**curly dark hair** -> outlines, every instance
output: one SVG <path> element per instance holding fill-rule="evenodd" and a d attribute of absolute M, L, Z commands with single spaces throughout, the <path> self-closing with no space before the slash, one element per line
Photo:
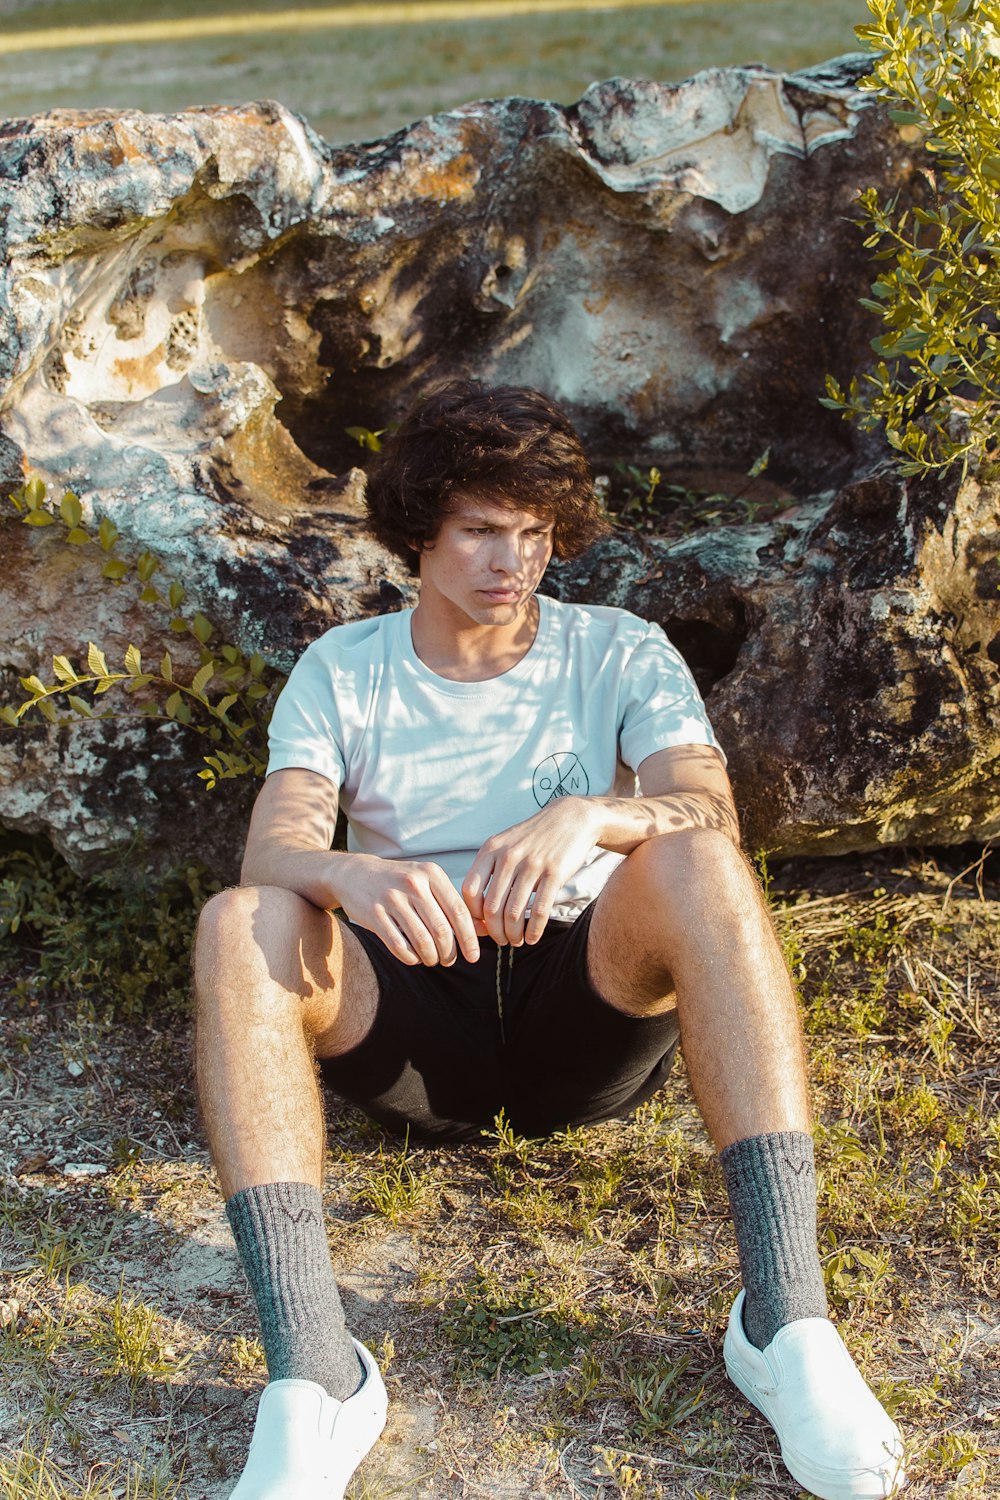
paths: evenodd
<path fill-rule="evenodd" d="M 574 558 L 610 529 L 596 498 L 591 470 L 577 434 L 565 414 L 541 392 L 527 387 L 507 386 L 489 387 L 479 381 L 453 380 L 428 392 L 409 412 L 383 446 L 367 476 L 366 499 L 369 531 L 416 572 L 421 548 L 434 539 L 456 493 L 527 511 L 554 522 L 553 544 L 556 557 Z"/>

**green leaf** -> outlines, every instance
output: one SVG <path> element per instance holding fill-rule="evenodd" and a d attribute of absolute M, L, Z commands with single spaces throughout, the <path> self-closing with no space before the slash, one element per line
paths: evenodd
<path fill-rule="evenodd" d="M 119 558 L 109 558 L 102 566 L 101 572 L 103 577 L 119 582 L 125 577 L 129 570 L 127 564 Z"/>
<path fill-rule="evenodd" d="M 82 528 L 78 527 L 74 527 L 68 531 L 65 540 L 72 545 L 83 545 L 89 543 L 91 539 L 90 535 Z"/>
<path fill-rule="evenodd" d="M 265 669 L 266 663 L 264 657 L 259 653 L 254 653 L 251 657 L 248 666 L 250 674 L 255 678 L 259 678 Z"/>
<path fill-rule="evenodd" d="M 200 644 L 206 645 L 213 635 L 213 627 L 211 623 L 202 613 L 197 612 L 191 626 L 191 631 Z"/>
<path fill-rule="evenodd" d="M 41 699 L 31 706 L 37 707 L 37 708 L 44 718 L 53 723 L 57 722 L 57 716 L 51 700 L 47 699 Z"/>
<path fill-rule="evenodd" d="M 124 661 L 127 672 L 134 677 L 141 673 L 141 655 L 140 651 L 134 644 L 130 644 L 127 648 L 124 657 Z"/>
<path fill-rule="evenodd" d="M 68 694 L 66 700 L 71 708 L 82 717 L 89 718 L 93 717 L 93 713 L 88 703 L 77 695 Z"/>
<path fill-rule="evenodd" d="M 37 509 L 31 509 L 23 518 L 23 523 L 38 527 L 48 526 L 54 524 L 54 517 L 45 510 Z"/>
<path fill-rule="evenodd" d="M 22 489 L 22 493 L 25 503 L 33 510 L 42 504 L 46 496 L 46 486 L 40 478 L 35 476 L 26 482 Z"/>
<path fill-rule="evenodd" d="M 171 608 L 177 610 L 185 596 L 185 589 L 177 582 L 175 581 L 170 584 L 168 592 L 168 597 Z"/>
<path fill-rule="evenodd" d="M 136 564 L 137 573 L 141 582 L 148 583 L 159 565 L 158 559 L 146 549 L 139 557 Z"/>
<path fill-rule="evenodd" d="M 888 113 L 891 121 L 896 124 L 905 126 L 919 124 L 923 122 L 923 115 L 912 110 L 896 109 L 890 109 Z"/>
<path fill-rule="evenodd" d="M 53 659 L 53 674 L 62 682 L 77 682 L 77 674 L 68 659 L 62 655 L 55 655 Z"/>
<path fill-rule="evenodd" d="M 111 551 L 120 534 L 117 528 L 109 518 L 103 517 L 100 523 L 98 534 L 99 545 L 106 552 Z"/>
<path fill-rule="evenodd" d="M 752 478 L 756 478 L 766 470 L 770 461 L 771 449 L 769 445 L 758 457 L 754 462 L 748 472 L 748 477 Z"/>
<path fill-rule="evenodd" d="M 363 426 L 349 426 L 344 429 L 347 434 L 356 440 L 360 446 L 374 452 L 379 452 L 382 446 L 380 438 L 386 429 L 375 432 Z"/>
<path fill-rule="evenodd" d="M 161 662 L 160 671 L 161 677 L 168 682 L 173 682 L 173 664 L 169 652 L 164 654 Z"/>
<path fill-rule="evenodd" d="M 228 694 L 221 699 L 214 707 L 214 712 L 220 717 L 225 717 L 229 710 L 238 699 L 238 694 Z"/>
<path fill-rule="evenodd" d="M 216 665 L 215 661 L 210 661 L 200 668 L 191 683 L 191 690 L 195 695 L 200 697 L 204 695 L 205 690 L 215 673 Z"/>
<path fill-rule="evenodd" d="M 99 678 L 94 687 L 95 694 L 103 694 L 123 679 L 120 674 L 113 675 L 109 674 Z"/>
<path fill-rule="evenodd" d="M 169 625 L 170 631 L 176 634 L 186 634 L 189 628 L 188 621 L 182 616 L 176 615 L 171 618 Z"/>
<path fill-rule="evenodd" d="M 35 697 L 38 697 L 45 694 L 48 690 L 45 684 L 35 675 L 31 675 L 20 679 L 21 686 Z"/>
<path fill-rule="evenodd" d="M 72 491 L 66 491 L 59 505 L 60 514 L 66 526 L 71 529 L 78 528 L 82 517 L 82 507 L 78 498 Z"/>
<path fill-rule="evenodd" d="M 0 718 L 11 727 L 18 727 L 19 723 L 19 719 L 17 714 L 9 705 L 0 706 Z"/>
<path fill-rule="evenodd" d="M 157 603 L 162 602 L 162 597 L 158 590 L 150 584 L 143 588 L 140 594 L 140 601 L 146 603 Z"/>
<path fill-rule="evenodd" d="M 891 348 L 885 349 L 882 352 L 890 356 L 919 352 L 927 345 L 931 336 L 927 330 L 919 330 L 915 329 L 902 334 Z"/>
<path fill-rule="evenodd" d="M 166 713 L 171 719 L 176 718 L 182 702 L 180 691 L 175 691 L 166 700 L 164 707 Z"/>
<path fill-rule="evenodd" d="M 109 676 L 107 663 L 103 652 L 92 642 L 88 642 L 87 659 L 89 671 L 96 676 Z"/>
<path fill-rule="evenodd" d="M 235 664 L 242 661 L 242 656 L 238 648 L 231 644 L 226 644 L 221 649 L 221 654 L 228 663 Z"/>

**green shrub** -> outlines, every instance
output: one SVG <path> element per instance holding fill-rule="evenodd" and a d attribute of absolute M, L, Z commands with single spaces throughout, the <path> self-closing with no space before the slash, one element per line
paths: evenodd
<path fill-rule="evenodd" d="M 478 1265 L 471 1279 L 446 1302 L 442 1332 L 457 1353 L 459 1372 L 470 1378 L 491 1379 L 502 1370 L 534 1374 L 546 1369 L 559 1370 L 572 1362 L 579 1347 L 587 1342 L 588 1334 L 577 1311 L 571 1311 L 550 1296 L 531 1270 L 524 1273 L 513 1288 L 506 1288 L 497 1275 Z"/>
<path fill-rule="evenodd" d="M 178 669 L 167 648 L 155 665 L 144 664 L 138 647 L 128 645 L 121 668 L 109 666 L 104 650 L 89 641 L 84 662 L 76 666 L 69 655 L 59 654 L 52 659 L 52 680 L 47 683 L 34 674 L 20 680 L 27 697 L 15 705 L 0 705 L 0 721 L 13 728 L 40 718 L 51 723 L 125 716 L 177 721 L 214 745 L 197 774 L 210 790 L 220 780 L 265 772 L 267 757 L 267 729 L 271 708 L 284 679 L 257 652 L 248 658 L 232 642 L 212 646 L 216 628 L 202 612 L 184 613 L 185 589 L 178 580 L 163 580 L 161 560 L 147 550 L 132 560 L 118 554 L 119 531 L 106 516 L 92 533 L 84 524 L 81 501 L 68 490 L 56 507 L 47 502 L 45 483 L 34 477 L 9 497 L 24 524 L 35 529 L 61 526 L 63 540 L 70 547 L 97 547 L 103 556 L 101 576 L 111 587 L 132 586 L 142 604 L 155 608 L 165 620 L 166 635 L 191 636 L 199 645 L 200 665 L 189 679 Z M 117 709 L 106 708 L 104 695 L 113 690 L 119 695 Z"/>
<path fill-rule="evenodd" d="M 924 199 L 902 207 L 898 197 L 883 202 L 872 187 L 860 196 L 867 245 L 881 264 L 870 297 L 861 302 L 880 316 L 884 329 L 872 342 L 879 361 L 872 372 L 850 379 L 846 392 L 833 376 L 828 376 L 826 405 L 872 431 L 882 426 L 905 474 L 925 473 L 977 453 L 994 456 L 1000 437 L 1000 342 L 997 319 L 1000 291 L 1000 0 L 867 0 L 874 21 L 856 28 L 858 39 L 878 55 L 861 88 L 877 91 L 888 101 L 890 118 L 924 148 Z"/>
<path fill-rule="evenodd" d="M 197 913 L 204 901 L 217 887 L 197 864 L 150 884 L 136 884 L 122 868 L 87 880 L 79 876 L 41 840 L 21 840 L 8 836 L 0 846 L 0 951 L 18 972 L 11 986 L 16 1000 L 28 1006 L 65 1000 L 102 1018 L 134 1019 L 155 1012 L 159 1019 L 185 1009 L 188 1002 L 191 947 Z"/>

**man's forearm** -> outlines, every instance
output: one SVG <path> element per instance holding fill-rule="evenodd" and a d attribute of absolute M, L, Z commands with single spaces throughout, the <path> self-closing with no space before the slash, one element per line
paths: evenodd
<path fill-rule="evenodd" d="M 241 870 L 240 885 L 275 886 L 295 892 L 322 910 L 332 910 L 342 904 L 342 879 L 348 873 L 343 862 L 350 862 L 355 856 L 337 851 L 304 848 L 269 842 L 246 850 Z"/>
<path fill-rule="evenodd" d="M 689 792 L 679 791 L 661 795 L 617 798 L 598 797 L 582 799 L 597 806 L 600 828 L 596 843 L 601 847 L 620 854 L 628 854 L 641 844 L 652 838 L 675 832 L 698 829 L 714 829 L 723 833 L 739 848 L 740 844 L 739 822 L 731 800 L 725 795 L 699 790 Z"/>

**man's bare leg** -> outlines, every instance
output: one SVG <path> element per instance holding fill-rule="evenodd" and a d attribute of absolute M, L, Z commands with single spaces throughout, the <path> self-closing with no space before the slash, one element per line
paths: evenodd
<path fill-rule="evenodd" d="M 338 920 L 289 891 L 273 887 L 228 889 L 208 902 L 199 921 L 194 976 L 197 1013 L 196 1058 L 198 1093 L 210 1148 L 224 1196 L 268 1181 L 293 1180 L 321 1186 L 325 1130 L 314 1059 L 351 1050 L 370 1029 L 377 1005 L 377 981 L 362 946 Z"/>
<path fill-rule="evenodd" d="M 754 874 L 727 836 L 709 829 L 664 835 L 639 846 L 618 869 L 596 904 L 587 958 L 597 990 L 615 1007 L 634 1015 L 657 1014 L 677 1006 L 685 1061 L 698 1105 L 714 1143 L 720 1151 L 738 1139 L 767 1132 L 810 1129 L 811 1119 L 798 1008 L 787 967 Z"/>
<path fill-rule="evenodd" d="M 676 1003 L 685 1062 L 697 1102 L 726 1172 L 746 1291 L 744 1321 L 750 1338 L 763 1349 L 783 1324 L 803 1316 L 825 1316 L 826 1298 L 816 1244 L 815 1189 L 807 1082 L 796 999 L 775 932 L 751 869 L 728 838 L 709 829 L 663 836 L 639 847 L 618 870 L 596 905 L 588 954 L 593 981 L 610 1003 L 633 1014 L 654 1014 Z"/>
<path fill-rule="evenodd" d="M 744 1285 L 730 1316 L 724 1346 L 726 1370 L 736 1385 L 765 1415 L 780 1439 L 783 1461 L 799 1483 L 826 1500 L 883 1500 L 904 1482 L 903 1446 L 898 1431 L 866 1385 L 829 1320 L 816 1240 L 816 1197 L 806 1073 L 796 999 L 771 921 L 749 867 L 726 836 L 703 830 L 664 836 L 640 846 L 619 868 L 598 900 L 592 921 L 588 956 L 593 983 L 610 1003 L 632 1015 L 656 1014 L 676 1004 L 684 1054 L 695 1097 L 722 1160 L 733 1213 Z"/>
<path fill-rule="evenodd" d="M 271 1379 L 308 1379 L 343 1401 L 355 1391 L 362 1375 L 344 1320 L 327 1248 L 320 1193 L 325 1134 L 315 1058 L 349 1050 L 369 1030 L 377 1001 L 376 979 L 360 944 L 339 922 L 293 893 L 272 887 L 227 890 L 207 904 L 199 926 L 195 960 L 197 1079 L 203 1117 L 238 1247 L 256 1298 Z"/>

